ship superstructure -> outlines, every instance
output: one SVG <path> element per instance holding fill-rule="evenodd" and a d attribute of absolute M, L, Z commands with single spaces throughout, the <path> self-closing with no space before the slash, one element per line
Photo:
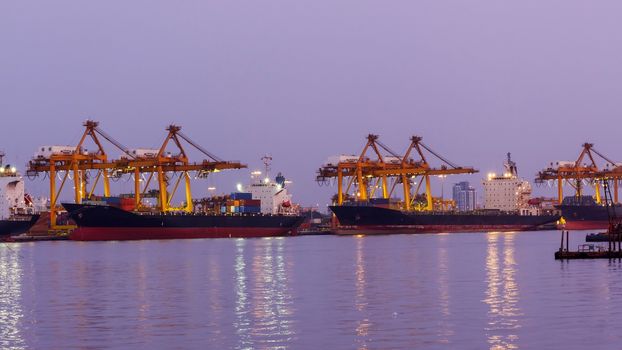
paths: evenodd
<path fill-rule="evenodd" d="M 258 200 L 261 202 L 260 207 L 260 212 L 264 214 L 295 214 L 295 207 L 292 205 L 291 196 L 288 191 L 287 186 L 288 182 L 284 176 L 279 172 L 273 181 L 269 174 L 272 157 L 265 156 L 261 158 L 264 162 L 264 172 L 254 170 L 251 174 L 251 183 L 246 186 L 242 186 L 239 189 L 251 194 L 253 200 Z"/>
<path fill-rule="evenodd" d="M 24 182 L 16 167 L 8 164 L 4 165 L 3 161 L 4 153 L 0 151 L 0 236 L 18 234 L 26 232 L 37 220 L 39 216 L 34 213 L 34 208 L 31 201 L 27 202 L 27 197 L 25 193 Z"/>
<path fill-rule="evenodd" d="M 504 164 L 504 173 L 499 175 L 495 173 L 489 173 L 482 183 L 484 191 L 484 209 L 489 210 L 497 210 L 509 212 L 518 212 L 522 215 L 530 215 L 539 214 L 536 206 L 528 204 L 531 197 L 531 186 L 529 182 L 523 179 L 519 178 L 517 165 L 511 158 L 511 154 L 507 152 L 507 158 Z"/>

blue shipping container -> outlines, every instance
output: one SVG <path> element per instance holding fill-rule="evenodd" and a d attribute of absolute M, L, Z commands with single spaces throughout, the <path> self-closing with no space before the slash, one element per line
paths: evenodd
<path fill-rule="evenodd" d="M 119 204 L 120 204 L 121 200 L 121 198 L 119 197 L 103 197 L 103 199 L 106 203 Z"/>
<path fill-rule="evenodd" d="M 390 200 L 391 199 L 379 198 L 373 198 L 369 199 L 369 202 L 373 204 L 389 204 Z"/>
<path fill-rule="evenodd" d="M 258 206 L 245 206 L 244 208 L 244 212 L 249 213 L 259 213 L 260 211 L 260 207 Z"/>
<path fill-rule="evenodd" d="M 231 193 L 231 198 L 235 200 L 243 200 L 252 199 L 252 195 L 251 193 L 233 192 L 235 193 Z"/>

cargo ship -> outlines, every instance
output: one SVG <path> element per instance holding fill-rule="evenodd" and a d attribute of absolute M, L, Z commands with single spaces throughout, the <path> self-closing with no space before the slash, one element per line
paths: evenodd
<path fill-rule="evenodd" d="M 547 228 L 547 224 L 555 223 L 559 219 L 559 215 L 551 214 L 529 215 L 522 215 L 518 213 L 489 210 L 483 210 L 468 212 L 418 212 L 387 208 L 370 205 L 342 205 L 340 206 L 330 206 L 331 211 L 335 214 L 339 222 L 339 227 L 335 232 L 339 234 L 372 234 L 395 233 L 424 233 L 447 232 L 475 232 L 498 231 L 520 231 L 535 230 Z"/>
<path fill-rule="evenodd" d="M 18 235 L 26 232 L 36 223 L 39 218 L 39 214 L 35 213 L 29 196 L 25 192 L 23 179 L 14 166 L 3 164 L 4 153 L 0 152 L 0 197 L 2 200 L 0 202 L 0 237 L 5 237 L 13 235 Z"/>
<path fill-rule="evenodd" d="M 140 211 L 129 209 L 126 204 L 115 205 L 126 201 L 104 199 L 96 203 L 90 202 L 79 204 L 62 203 L 70 217 L 79 226 L 70 235 L 71 240 L 87 241 L 211 238 L 241 238 L 297 235 L 297 229 L 304 220 L 303 216 L 298 215 L 285 186 L 285 178 L 278 175 L 275 182 L 267 177 L 260 179 L 254 175 L 256 181 L 245 188 L 238 184 L 238 191 L 226 196 L 205 198 L 195 201 L 197 210 L 191 213 L 179 212 Z"/>
<path fill-rule="evenodd" d="M 490 173 L 483 181 L 485 203 L 483 208 L 475 208 L 474 188 L 468 188 L 462 196 L 470 205 L 452 210 L 412 211 L 402 210 L 400 201 L 387 199 L 374 199 L 364 202 L 352 202 L 337 206 L 330 206 L 338 221 L 338 229 L 334 232 L 341 234 L 421 233 L 450 232 L 520 231 L 556 228 L 554 223 L 561 218 L 554 209 L 543 208 L 539 202 L 531 200 L 531 187 L 529 182 L 519 178 L 516 165 L 511 159 L 509 152 L 505 167 L 505 172 L 501 175 Z"/>
<path fill-rule="evenodd" d="M 609 219 L 606 206 L 596 202 L 592 196 L 582 195 L 584 196 L 571 196 L 565 197 L 560 205 L 555 207 L 559 209 L 564 220 L 563 228 L 570 230 L 582 230 L 605 229 L 609 228 Z M 610 206 L 610 210 L 615 210 L 616 217 L 622 217 L 622 205 L 617 204 Z"/>

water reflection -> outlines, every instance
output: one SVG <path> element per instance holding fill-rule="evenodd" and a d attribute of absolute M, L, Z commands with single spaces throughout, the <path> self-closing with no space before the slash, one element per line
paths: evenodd
<path fill-rule="evenodd" d="M 440 243 L 438 258 L 438 281 L 439 295 L 438 295 L 442 321 L 439 328 L 439 341 L 442 343 L 449 343 L 451 338 L 454 334 L 452 323 L 449 322 L 451 314 L 449 287 L 449 271 L 448 252 L 445 244 L 447 244 L 447 236 L 439 237 Z"/>
<path fill-rule="evenodd" d="M 236 242 L 235 267 L 235 292 L 236 296 L 235 307 L 235 317 L 234 328 L 238 336 L 238 344 L 235 349 L 252 349 L 253 347 L 252 339 L 250 337 L 250 324 L 251 322 L 248 316 L 248 312 L 249 306 L 247 285 L 246 266 L 244 259 L 244 253 L 246 240 L 242 239 L 238 239 Z"/>
<path fill-rule="evenodd" d="M 367 286 L 364 253 L 365 245 L 364 247 L 365 238 L 362 236 L 356 236 L 356 260 L 355 283 L 356 292 L 355 297 L 355 304 L 356 310 L 362 314 L 355 330 L 357 337 L 358 349 L 362 350 L 367 348 L 367 339 L 371 325 L 370 321 L 366 314 L 368 304 L 368 300 L 366 294 Z"/>
<path fill-rule="evenodd" d="M 252 332 L 255 339 L 263 343 L 269 344 L 272 349 L 284 349 L 296 334 L 292 326 L 293 304 L 288 281 L 287 271 L 291 269 L 291 259 L 286 263 L 284 256 L 284 239 L 267 239 L 265 244 L 257 245 L 252 267 L 253 275 L 255 279 L 253 291 L 253 312 L 254 319 Z"/>
<path fill-rule="evenodd" d="M 487 235 L 486 280 L 487 285 L 485 302 L 489 307 L 487 325 L 485 329 L 490 349 L 517 349 L 518 333 L 520 326 L 519 319 L 521 312 L 517 305 L 519 298 L 519 290 L 515 279 L 516 269 L 516 262 L 514 258 L 515 234 L 511 233 L 501 234 L 492 232 Z M 499 243 L 503 238 L 503 244 Z"/>
<path fill-rule="evenodd" d="M 20 262 L 19 245 L 0 244 L 0 348 L 5 349 L 25 349 L 26 345 L 25 341 L 21 333 L 20 324 L 24 316 L 21 304 L 21 298 L 22 278 L 23 272 Z"/>
<path fill-rule="evenodd" d="M 250 267 L 246 264 L 244 255 L 245 241 L 240 241 L 237 246 L 236 265 L 236 327 L 239 337 L 238 349 L 251 349 L 265 347 L 273 349 L 286 349 L 295 337 L 293 300 L 290 280 L 293 266 L 293 260 L 285 254 L 285 241 L 281 239 L 263 239 L 260 244 L 255 244 Z"/>

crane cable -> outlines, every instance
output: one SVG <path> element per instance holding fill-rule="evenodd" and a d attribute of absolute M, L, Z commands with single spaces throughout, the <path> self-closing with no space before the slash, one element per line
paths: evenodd
<path fill-rule="evenodd" d="M 101 129 L 97 126 L 94 130 L 108 141 L 118 148 L 123 152 L 135 160 L 135 156 L 132 155 L 129 149 L 106 133 Z"/>
<path fill-rule="evenodd" d="M 217 162 L 224 162 L 224 160 L 209 152 L 199 145 L 197 144 L 189 138 L 184 134 L 179 131 L 177 131 L 177 135 L 178 135 L 187 142 L 208 157 Z"/>
<path fill-rule="evenodd" d="M 445 158 L 441 156 L 432 150 L 422 142 L 419 142 L 420 145 L 429 152 L 444 162 L 448 165 L 455 169 L 456 169 L 459 167 Z"/>

